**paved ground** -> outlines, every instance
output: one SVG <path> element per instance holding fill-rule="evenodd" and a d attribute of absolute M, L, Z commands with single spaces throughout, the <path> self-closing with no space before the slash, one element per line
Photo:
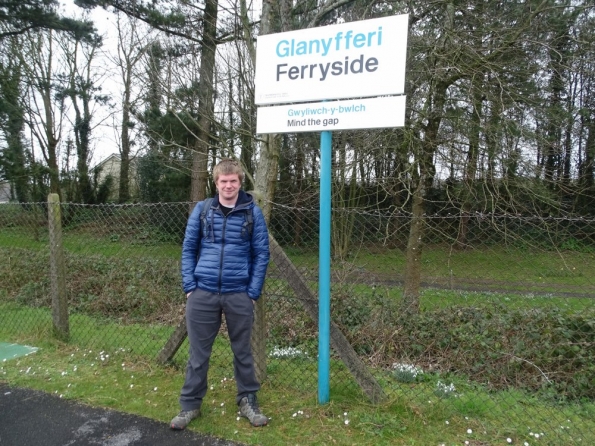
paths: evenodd
<path fill-rule="evenodd" d="M 223 440 L 189 431 L 174 431 L 165 423 L 133 415 L 91 407 L 75 402 L 61 399 L 56 396 L 33 390 L 11 387 L 0 381 L 0 446 L 7 446 L 192 446 L 238 446 L 239 443 Z"/>

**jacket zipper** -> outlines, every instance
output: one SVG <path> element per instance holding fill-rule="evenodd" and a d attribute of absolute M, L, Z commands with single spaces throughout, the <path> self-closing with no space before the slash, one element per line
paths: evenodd
<path fill-rule="evenodd" d="M 227 219 L 228 215 L 224 215 L 224 219 L 222 233 L 221 251 L 220 256 L 220 261 L 219 276 L 218 285 L 219 293 L 221 296 L 222 286 L 222 279 L 223 265 L 223 261 L 225 242 L 226 229 Z"/>

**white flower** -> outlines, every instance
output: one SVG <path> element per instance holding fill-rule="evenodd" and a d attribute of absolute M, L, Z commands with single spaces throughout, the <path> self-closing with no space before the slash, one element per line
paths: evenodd
<path fill-rule="evenodd" d="M 445 424 L 449 425 L 449 421 L 447 421 L 449 420 L 445 421 Z"/>
<path fill-rule="evenodd" d="M 279 358 L 289 358 L 304 357 L 308 357 L 307 353 L 303 352 L 303 351 L 293 347 L 281 347 L 275 346 L 269 354 L 270 357 Z"/>
<path fill-rule="evenodd" d="M 467 432 L 468 434 L 472 434 L 472 429 L 468 429 Z"/>
<path fill-rule="evenodd" d="M 511 438 L 507 438 L 506 442 L 507 440 L 507 443 L 512 443 L 512 439 Z"/>
<path fill-rule="evenodd" d="M 436 384 L 436 388 L 434 392 L 435 395 L 441 398 L 447 398 L 451 396 L 452 395 L 456 395 L 456 388 L 453 383 L 448 384 L 448 385 L 442 382 L 443 381 L 438 381 Z"/>
<path fill-rule="evenodd" d="M 395 378 L 399 381 L 407 383 L 412 382 L 416 380 L 417 376 L 423 374 L 423 370 L 415 365 L 404 363 L 393 363 L 392 368 L 393 366 Z"/>
<path fill-rule="evenodd" d="M 345 425 L 348 425 L 349 424 L 349 420 L 347 418 L 344 422 Z"/>

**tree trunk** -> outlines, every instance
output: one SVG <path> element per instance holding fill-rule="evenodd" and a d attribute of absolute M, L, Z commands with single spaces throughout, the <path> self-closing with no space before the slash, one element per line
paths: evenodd
<path fill-rule="evenodd" d="M 413 195 L 412 214 L 406 256 L 406 264 L 404 281 L 403 300 L 401 306 L 401 312 L 405 314 L 414 314 L 419 312 L 420 304 L 419 294 L 420 295 L 422 247 L 424 232 L 423 228 L 425 223 L 424 210 L 425 182 L 423 176 L 421 176 Z"/>
<path fill-rule="evenodd" d="M 213 113 L 213 83 L 216 49 L 216 29 L 218 10 L 218 0 L 206 0 L 203 21 L 203 35 L 199 84 L 198 127 L 197 136 L 193 148 L 191 187 L 191 201 L 205 200 L 208 182 L 208 153 Z"/>
<path fill-rule="evenodd" d="M 470 218 L 471 202 L 474 192 L 474 185 L 477 168 L 477 161 L 479 149 L 480 131 L 482 111 L 482 100 L 481 87 L 474 83 L 473 108 L 471 118 L 471 128 L 469 138 L 469 149 L 467 157 L 467 163 L 465 167 L 464 189 L 462 192 L 463 196 L 463 200 L 461 208 L 461 215 L 459 223 L 459 229 L 455 246 L 459 249 L 465 249 L 467 246 L 467 240 L 468 226 Z"/>
<path fill-rule="evenodd" d="M 130 162 L 130 129 L 129 125 L 131 117 L 130 114 L 130 106 L 132 75 L 130 64 L 127 64 L 125 78 L 123 105 L 122 115 L 121 144 L 120 150 L 121 160 L 119 178 L 119 192 L 118 199 L 119 203 L 127 203 L 130 199 L 130 174 L 129 170 Z"/>

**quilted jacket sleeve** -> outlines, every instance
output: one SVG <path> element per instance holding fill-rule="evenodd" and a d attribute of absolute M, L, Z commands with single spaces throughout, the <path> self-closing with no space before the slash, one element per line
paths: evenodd
<path fill-rule="evenodd" d="M 200 214 L 205 202 L 199 202 L 194 208 L 188 220 L 186 228 L 185 235 L 182 247 L 181 266 L 181 272 L 183 289 L 185 293 L 192 291 L 196 288 L 196 281 L 194 276 L 194 272 L 196 267 L 200 245 L 201 236 L 200 229 L 201 224 L 200 219 Z"/>
<path fill-rule="evenodd" d="M 253 211 L 253 221 L 252 244 L 251 250 L 252 258 L 252 268 L 250 280 L 247 291 L 249 297 L 255 300 L 259 298 L 262 292 L 270 257 L 268 231 L 264 217 L 261 210 L 258 206 L 254 206 Z"/>

